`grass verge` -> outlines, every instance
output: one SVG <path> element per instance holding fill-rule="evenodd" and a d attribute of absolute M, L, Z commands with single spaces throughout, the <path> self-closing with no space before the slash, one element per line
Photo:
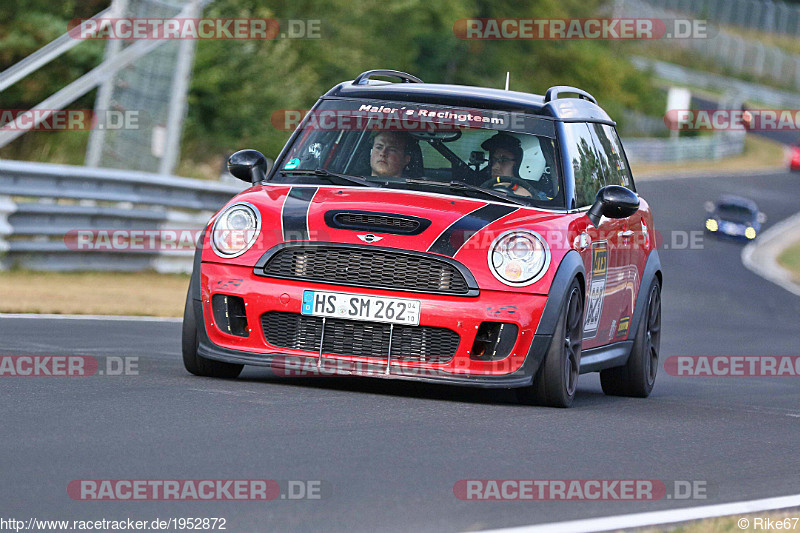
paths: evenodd
<path fill-rule="evenodd" d="M 71 314 L 123 315 L 177 317 L 182 317 L 189 281 L 189 275 L 158 274 L 149 272 L 134 273 L 80 272 L 68 273 L 20 271 L 0 272 L 0 312 L 13 313 Z"/>
<path fill-rule="evenodd" d="M 634 174 L 634 178 L 669 175 L 678 172 L 714 172 L 718 173 L 752 171 L 770 169 L 781 170 L 786 168 L 786 160 L 785 149 L 782 144 L 756 136 L 752 134 L 748 134 L 745 139 L 745 148 L 743 153 L 738 156 L 718 160 L 688 161 L 673 163 L 632 163 L 631 167 Z"/>
<path fill-rule="evenodd" d="M 777 260 L 780 265 L 791 272 L 795 281 L 800 282 L 800 242 L 797 242 L 790 246 L 777 256 Z"/>

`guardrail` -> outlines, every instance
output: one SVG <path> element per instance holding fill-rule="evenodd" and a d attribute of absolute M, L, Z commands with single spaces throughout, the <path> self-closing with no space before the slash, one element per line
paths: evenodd
<path fill-rule="evenodd" d="M 41 163 L 0 160 L 0 268 L 21 267 L 39 270 L 115 270 L 132 271 L 152 269 L 161 272 L 190 272 L 193 249 L 166 249 L 117 246 L 106 250 L 81 250 L 69 245 L 69 236 L 79 231 L 116 230 L 158 232 L 177 230 L 188 232 L 201 230 L 212 214 L 247 185 L 231 185 L 201 180 L 136 172 Z"/>
<path fill-rule="evenodd" d="M 731 95 L 736 95 L 739 99 L 759 103 L 776 108 L 800 109 L 800 94 L 781 90 L 720 75 L 708 73 L 674 64 L 640 57 L 630 57 L 631 62 L 637 69 L 651 73 L 654 77 L 663 79 L 681 85 L 725 92 Z"/>
<path fill-rule="evenodd" d="M 75 237 L 80 231 L 93 232 L 103 230 L 110 235 L 119 230 L 133 240 L 137 231 L 164 234 L 196 234 L 204 228 L 211 215 L 247 184 L 230 184 L 138 172 L 4 160 L 0 160 L 0 268 L 21 267 L 36 270 L 100 270 L 135 271 L 152 269 L 158 272 L 191 272 L 194 247 L 178 246 L 172 248 L 162 246 L 140 247 L 122 245 L 84 249 L 75 246 Z M 673 161 L 683 159 L 719 158 L 742 152 L 744 135 L 720 134 L 709 137 L 678 139 L 624 139 L 627 154 L 632 161 Z"/>
<path fill-rule="evenodd" d="M 628 138 L 622 140 L 627 157 L 634 162 L 674 162 L 678 161 L 712 159 L 716 160 L 742 153 L 744 149 L 745 132 L 730 131 L 706 136 L 679 138 Z"/>
<path fill-rule="evenodd" d="M 622 122 L 622 127 L 620 133 L 623 137 L 633 136 L 638 137 L 663 135 L 669 132 L 663 116 L 658 117 L 647 115 L 643 113 L 632 110 L 623 110 L 621 114 Z M 618 128 L 620 127 L 618 122 Z"/>

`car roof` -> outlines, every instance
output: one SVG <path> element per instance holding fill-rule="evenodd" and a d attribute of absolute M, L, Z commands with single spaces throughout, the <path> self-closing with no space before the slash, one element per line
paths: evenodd
<path fill-rule="evenodd" d="M 397 83 L 368 79 L 359 81 L 360 77 L 353 81 L 346 81 L 339 84 L 326 93 L 323 98 L 340 98 L 436 104 L 446 106 L 485 109 L 532 114 L 564 121 L 592 121 L 615 124 L 601 107 L 586 99 L 558 97 L 558 91 L 550 101 L 546 96 L 515 91 L 473 86 L 420 83 Z M 575 88 L 560 88 L 565 92 Z"/>
<path fill-rule="evenodd" d="M 753 211 L 757 211 L 758 209 L 756 204 L 753 200 L 735 195 L 725 194 L 720 196 L 717 202 L 717 206 L 726 205 L 731 205 L 743 207 L 747 208 Z"/>

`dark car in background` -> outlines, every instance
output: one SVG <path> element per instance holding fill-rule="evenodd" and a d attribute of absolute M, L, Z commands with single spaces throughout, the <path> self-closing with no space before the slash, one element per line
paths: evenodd
<path fill-rule="evenodd" d="M 747 241 L 755 239 L 760 232 L 761 226 L 766 219 L 765 215 L 760 212 L 755 202 L 743 197 L 732 195 L 723 195 L 715 202 L 706 202 L 706 210 L 708 214 L 705 223 L 705 229 L 709 232 L 718 236 Z"/>

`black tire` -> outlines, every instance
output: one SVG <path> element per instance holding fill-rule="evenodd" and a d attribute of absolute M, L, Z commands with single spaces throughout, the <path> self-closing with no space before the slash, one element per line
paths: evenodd
<path fill-rule="evenodd" d="M 549 349 L 531 385 L 516 390 L 518 399 L 522 403 L 564 408 L 572 406 L 579 374 L 583 327 L 583 295 L 578 281 L 574 279 L 560 310 L 560 317 Z"/>
<path fill-rule="evenodd" d="M 241 372 L 245 365 L 228 363 L 214 360 L 203 357 L 198 354 L 199 339 L 191 294 L 188 294 L 185 307 L 182 332 L 182 350 L 184 366 L 191 373 L 198 376 L 224 378 L 236 378 Z"/>
<path fill-rule="evenodd" d="M 661 310 L 660 283 L 658 279 L 654 278 L 648 290 L 647 306 L 642 315 L 632 349 L 626 365 L 601 371 L 600 376 L 603 392 L 607 395 L 647 398 L 653 389 L 658 369 L 660 350 L 661 324 Z"/>

